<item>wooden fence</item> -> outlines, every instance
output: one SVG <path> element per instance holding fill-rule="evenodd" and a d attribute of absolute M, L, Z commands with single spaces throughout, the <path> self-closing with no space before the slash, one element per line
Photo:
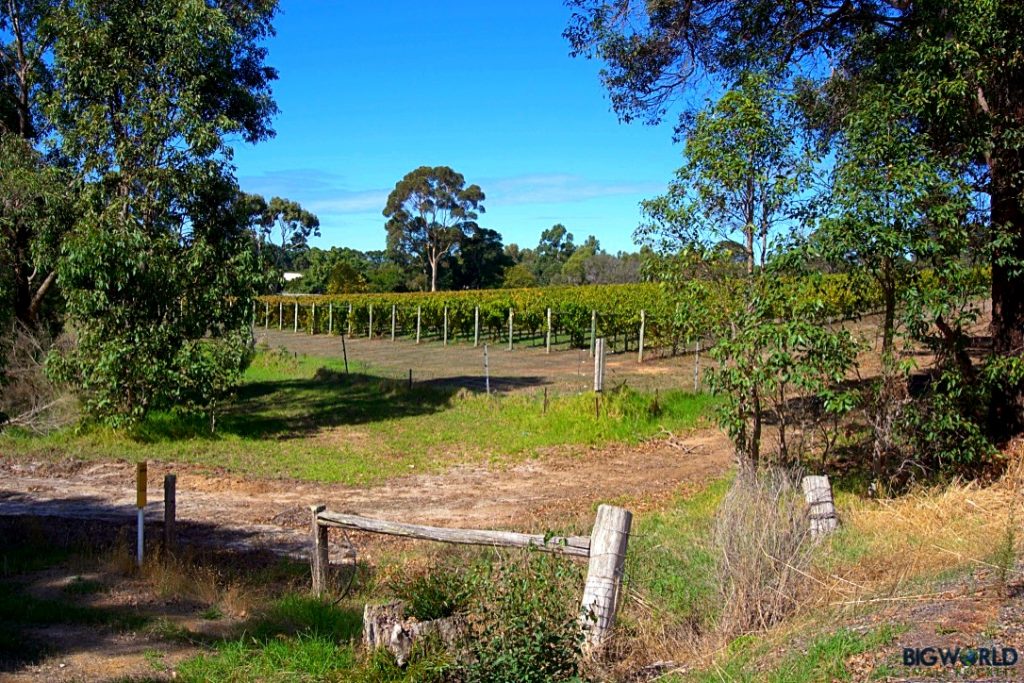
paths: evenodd
<path fill-rule="evenodd" d="M 585 631 L 585 648 L 589 651 L 601 645 L 612 632 L 621 589 L 632 514 L 623 508 L 607 505 L 599 505 L 591 536 L 552 537 L 504 531 L 456 529 L 409 524 L 329 511 L 324 505 L 311 506 L 313 547 L 311 562 L 313 591 L 318 595 L 326 592 L 328 584 L 329 557 L 328 553 L 329 531 L 331 527 L 448 543 L 501 547 L 531 548 L 540 551 L 588 559 L 589 565 L 581 605 L 581 623 Z"/>

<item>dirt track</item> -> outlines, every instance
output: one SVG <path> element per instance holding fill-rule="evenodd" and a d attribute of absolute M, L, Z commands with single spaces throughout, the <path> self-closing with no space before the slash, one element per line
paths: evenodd
<path fill-rule="evenodd" d="M 459 466 L 440 474 L 405 476 L 368 489 L 286 480 L 255 480 L 204 471 L 194 467 L 150 463 L 148 520 L 162 520 L 162 475 L 172 471 L 178 475 L 178 519 L 183 522 L 185 538 L 221 546 L 263 546 L 285 554 L 301 555 L 306 552 L 309 505 L 323 503 L 336 510 L 405 521 L 469 528 L 512 528 L 524 531 L 543 531 L 553 526 L 586 529 L 595 504 L 604 501 L 623 502 L 639 509 L 684 487 L 692 488 L 722 474 L 730 465 L 728 442 L 718 432 L 702 431 L 664 441 L 655 441 L 635 447 L 615 446 L 574 451 L 555 450 L 538 459 L 507 467 Z M 75 461 L 56 463 L 4 462 L 0 462 L 0 515 L 52 516 L 133 523 L 134 517 L 134 466 L 129 463 L 90 463 Z"/>

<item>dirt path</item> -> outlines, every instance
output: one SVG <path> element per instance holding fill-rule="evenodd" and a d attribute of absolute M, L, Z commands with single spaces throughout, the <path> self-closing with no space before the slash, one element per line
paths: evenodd
<path fill-rule="evenodd" d="M 147 520 L 162 520 L 162 479 L 167 471 L 178 474 L 177 506 L 185 537 L 224 547 L 266 547 L 292 556 L 306 553 L 309 504 L 324 503 L 331 509 L 411 522 L 469 528 L 510 528 L 525 531 L 543 531 L 552 525 L 585 528 L 595 505 L 603 501 L 625 502 L 639 509 L 684 487 L 694 487 L 722 474 L 730 464 L 727 440 L 717 432 L 706 430 L 668 440 L 659 440 L 633 447 L 615 446 L 574 451 L 554 450 L 540 458 L 508 467 L 458 466 L 440 474 L 405 476 L 368 489 L 298 481 L 247 479 L 182 465 L 150 464 Z M 0 461 L 0 516 L 27 515 L 133 522 L 134 518 L 134 466 L 128 462 L 94 463 L 83 462 L 29 463 Z"/>

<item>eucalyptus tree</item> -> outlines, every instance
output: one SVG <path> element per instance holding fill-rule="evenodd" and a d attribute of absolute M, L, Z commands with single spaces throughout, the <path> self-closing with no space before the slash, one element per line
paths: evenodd
<path fill-rule="evenodd" d="M 458 244 L 475 230 L 478 214 L 484 212 L 485 195 L 479 186 L 474 184 L 466 186 L 463 175 L 446 166 L 430 167 L 422 166 L 405 175 L 388 196 L 383 215 L 388 219 L 386 224 L 388 249 L 418 259 L 430 270 L 430 291 L 437 291 L 439 266 Z"/>

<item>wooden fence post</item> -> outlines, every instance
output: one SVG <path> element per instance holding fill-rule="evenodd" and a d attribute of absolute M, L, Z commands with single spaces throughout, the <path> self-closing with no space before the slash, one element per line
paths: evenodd
<path fill-rule="evenodd" d="M 443 345 L 447 347 L 448 339 L 448 307 L 444 305 L 443 314 Z"/>
<path fill-rule="evenodd" d="M 626 509 L 608 505 L 599 505 L 591 536 L 589 565 L 581 608 L 581 622 L 586 632 L 584 647 L 585 652 L 591 652 L 603 644 L 614 628 L 615 618 L 624 571 L 625 561 L 632 518 L 632 514 Z"/>
<path fill-rule="evenodd" d="M 828 534 L 836 529 L 838 525 L 838 521 L 834 505 L 832 491 L 828 477 L 824 476 L 809 475 L 802 478 L 802 488 L 809 507 L 810 529 L 812 537 L 816 537 Z"/>
<path fill-rule="evenodd" d="M 638 350 L 638 365 L 643 363 L 645 333 L 646 315 L 644 310 L 640 310 L 640 317 L 639 339 Z"/>
<path fill-rule="evenodd" d="M 311 557 L 312 589 L 315 596 L 323 595 L 327 591 L 329 562 L 328 541 L 328 527 L 319 524 L 318 515 L 326 509 L 326 505 L 310 505 L 311 515 L 312 549 Z"/>
<path fill-rule="evenodd" d="M 166 474 L 164 478 L 164 549 L 166 553 L 172 553 L 175 551 L 177 542 L 176 523 L 176 474 Z"/>
<path fill-rule="evenodd" d="M 590 339 L 590 357 L 594 358 L 595 351 L 596 335 L 597 325 L 597 321 L 596 310 L 592 310 L 591 322 Z"/>
<path fill-rule="evenodd" d="M 546 353 L 550 354 L 551 348 L 552 320 L 551 308 L 548 306 L 546 313 L 546 321 L 547 325 L 546 334 Z"/>
<path fill-rule="evenodd" d="M 508 339 L 508 350 L 511 351 L 513 350 L 513 323 L 514 313 L 512 308 L 510 308 L 509 311 L 508 326 L 509 324 Z"/>
<path fill-rule="evenodd" d="M 395 341 L 396 323 L 396 307 L 393 303 L 391 314 L 391 341 L 393 342 Z"/>
<path fill-rule="evenodd" d="M 594 361 L 594 392 L 601 392 L 603 389 L 604 370 L 605 360 L 605 338 L 599 338 L 595 340 Z"/>
<path fill-rule="evenodd" d="M 479 306 L 475 306 L 474 325 L 474 348 L 478 347 L 479 343 Z"/>
<path fill-rule="evenodd" d="M 420 344 L 421 330 L 421 306 L 417 306 L 416 329 L 416 344 Z"/>

